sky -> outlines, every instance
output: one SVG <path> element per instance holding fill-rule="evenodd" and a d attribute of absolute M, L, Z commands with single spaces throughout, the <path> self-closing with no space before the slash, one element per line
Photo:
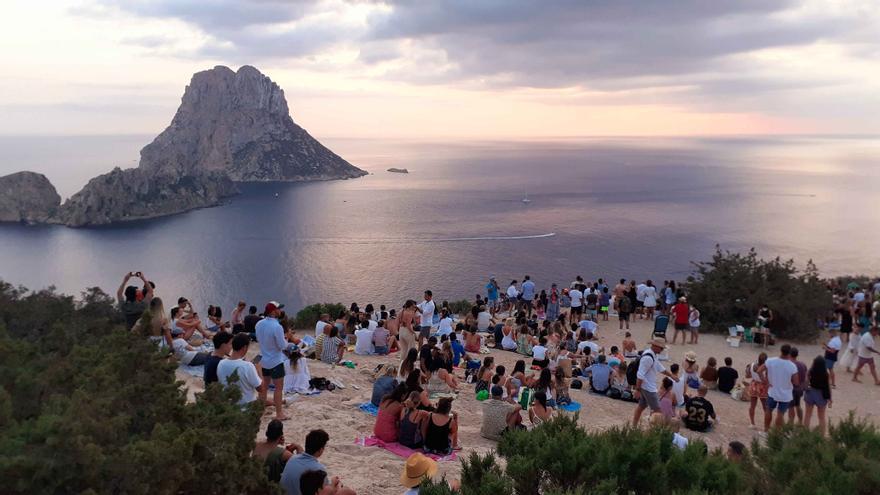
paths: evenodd
<path fill-rule="evenodd" d="M 880 0 L 635 0 L 595 1 L 455 0 L 445 1 L 391 0 L 45 0 L 37 2 L 5 2 L 0 32 L 0 135 L 156 134 L 169 124 L 192 73 L 219 65 L 254 65 L 284 89 L 293 119 L 318 137 L 356 138 L 489 139 L 633 135 L 876 134 L 880 128 Z"/>

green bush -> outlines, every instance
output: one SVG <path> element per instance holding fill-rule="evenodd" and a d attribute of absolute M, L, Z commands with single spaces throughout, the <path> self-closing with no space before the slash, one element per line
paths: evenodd
<path fill-rule="evenodd" d="M 325 313 L 330 315 L 331 319 L 335 319 L 340 313 L 346 309 L 341 303 L 319 303 L 307 306 L 298 312 L 293 320 L 294 328 L 299 329 L 310 329 L 314 328 L 321 315 Z"/>
<path fill-rule="evenodd" d="M 462 299 L 457 301 L 449 301 L 448 304 L 449 309 L 453 315 L 464 315 L 470 312 L 475 303 L 466 299 Z"/>
<path fill-rule="evenodd" d="M 727 327 L 739 324 L 752 327 L 762 304 L 767 304 L 774 313 L 774 322 L 771 329 L 776 336 L 800 340 L 810 340 L 817 336 L 817 318 L 825 316 L 832 308 L 832 297 L 825 284 L 819 277 L 817 267 L 809 260 L 803 272 L 797 269 L 793 260 L 783 261 L 778 257 L 771 260 L 760 259 L 754 249 L 745 254 L 723 251 L 717 246 L 711 261 L 695 263 L 697 272 L 687 280 L 686 286 L 689 302 L 700 310 L 703 328 L 716 331 L 726 331 Z"/>
<path fill-rule="evenodd" d="M 251 458 L 262 408 L 256 403 L 243 412 L 235 403 L 241 395 L 237 389 L 211 385 L 195 404 L 189 404 L 174 374 L 175 365 L 147 341 L 124 330 L 112 299 L 98 289 L 89 289 L 79 302 L 50 290 L 31 293 L 0 281 L 0 473 L 4 493 L 275 493 L 278 487 L 268 482 L 258 461 Z"/>

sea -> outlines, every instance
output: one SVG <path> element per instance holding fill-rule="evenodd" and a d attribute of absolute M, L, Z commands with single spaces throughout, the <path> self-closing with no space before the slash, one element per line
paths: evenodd
<path fill-rule="evenodd" d="M 824 275 L 880 273 L 880 139 L 869 137 L 804 137 L 774 138 L 577 138 L 512 141 L 451 141 L 324 139 L 324 144 L 370 174 L 359 179 L 295 184 L 249 184 L 226 204 L 169 217 L 108 227 L 72 229 L 60 226 L 0 225 L 0 279 L 35 290 L 50 287 L 74 295 L 93 285 L 113 294 L 127 271 L 141 271 L 157 284 L 157 294 L 170 301 L 184 295 L 204 310 L 210 303 L 230 310 L 239 298 L 257 306 L 274 299 L 294 310 L 319 301 L 397 306 L 431 288 L 437 301 L 475 297 L 493 275 L 503 287 L 528 273 L 541 289 L 555 282 L 568 284 L 577 274 L 589 279 L 686 280 L 696 262 L 710 259 L 717 245 L 736 252 L 756 248 L 761 256 L 792 258 L 802 267 L 811 258 Z M 28 169 L 46 174 L 64 197 L 69 197 L 94 176 L 115 167 L 132 168 L 151 136 L 0 137 L 0 175 Z M 390 167 L 407 168 L 408 174 L 388 173 Z"/>

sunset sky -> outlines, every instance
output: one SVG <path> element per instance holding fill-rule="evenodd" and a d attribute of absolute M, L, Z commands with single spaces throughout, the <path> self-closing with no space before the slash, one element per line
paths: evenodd
<path fill-rule="evenodd" d="M 830 1 L 720 0 L 516 1 L 455 1 L 91 0 L 46 2 L 6 2 L 0 26 L 0 134 L 155 134 L 169 124 L 192 73 L 218 65 L 254 65 L 284 88 L 294 120 L 319 137 L 504 139 L 602 135 L 798 134 L 874 134 L 880 130 L 880 2 L 874 0 Z"/>

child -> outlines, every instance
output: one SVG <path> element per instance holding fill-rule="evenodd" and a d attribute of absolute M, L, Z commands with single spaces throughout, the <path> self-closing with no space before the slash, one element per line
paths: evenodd
<path fill-rule="evenodd" d="M 668 377 L 664 377 L 659 394 L 659 399 L 660 411 L 670 426 L 677 423 L 678 419 L 676 413 L 676 395 L 673 389 L 673 380 Z"/>
<path fill-rule="evenodd" d="M 676 405 L 679 407 L 683 407 L 685 403 L 685 397 L 684 393 L 685 385 L 685 381 L 679 376 L 680 369 L 679 365 L 675 363 L 670 366 L 670 373 L 674 376 L 677 381 L 673 381 L 673 391 L 676 396 Z"/>
<path fill-rule="evenodd" d="M 718 385 L 718 377 L 717 362 L 714 357 L 710 357 L 707 362 L 706 366 L 701 373 L 700 376 L 702 383 L 709 389 L 717 389 Z"/>
<path fill-rule="evenodd" d="M 600 297 L 600 312 L 602 316 L 603 321 L 608 321 L 611 298 L 608 287 L 607 286 L 602 289 L 602 293 Z"/>
<path fill-rule="evenodd" d="M 625 362 L 624 356 L 619 352 L 619 348 L 616 346 L 610 346 L 610 353 L 608 357 L 608 362 L 610 366 L 615 367 L 619 364 Z"/>

